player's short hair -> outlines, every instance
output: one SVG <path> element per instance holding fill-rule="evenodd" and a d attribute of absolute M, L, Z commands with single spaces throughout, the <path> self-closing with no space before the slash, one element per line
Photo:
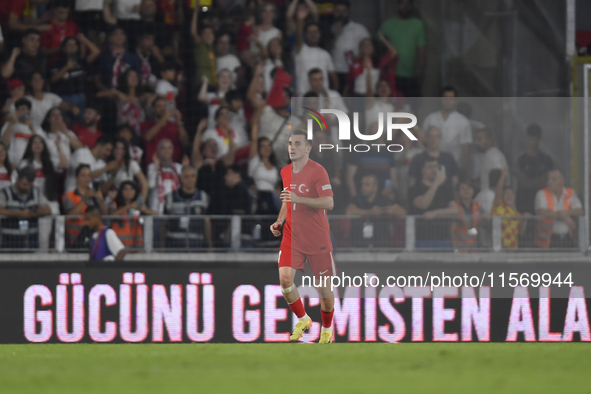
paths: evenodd
<path fill-rule="evenodd" d="M 312 144 L 310 140 L 308 140 L 307 136 L 307 132 L 303 130 L 296 130 L 291 134 L 292 138 L 294 136 L 303 136 L 305 141 L 307 145 L 311 146 Z"/>
<path fill-rule="evenodd" d="M 87 164 L 81 164 L 76 168 L 75 173 L 75 177 L 77 178 L 82 170 L 85 169 L 85 168 L 90 170 L 90 166 Z"/>

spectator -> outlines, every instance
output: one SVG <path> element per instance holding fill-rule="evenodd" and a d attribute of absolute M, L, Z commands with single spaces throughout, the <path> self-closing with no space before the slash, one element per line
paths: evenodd
<path fill-rule="evenodd" d="M 369 129 L 371 125 L 378 123 L 381 115 L 390 112 L 394 112 L 394 106 L 391 101 L 392 91 L 390 86 L 386 80 L 379 80 L 376 86 L 374 99 L 374 90 L 371 85 L 366 85 L 367 90 L 367 94 L 365 116 L 365 128 Z"/>
<path fill-rule="evenodd" d="M 362 219 L 354 219 L 352 225 L 352 238 L 354 247 L 366 247 L 370 245 L 378 247 L 385 247 L 390 246 L 390 240 L 391 236 L 390 231 L 391 219 L 386 217 L 391 215 L 400 216 L 406 215 L 406 210 L 398 204 L 393 204 L 389 199 L 379 192 L 380 190 L 378 177 L 374 174 L 368 172 L 361 180 L 361 184 L 360 193 L 353 198 L 351 202 L 347 207 L 345 211 L 347 215 L 360 215 L 366 217 Z"/>
<path fill-rule="evenodd" d="M 172 158 L 174 162 L 180 162 L 183 155 L 183 151 L 182 146 L 187 146 L 189 142 L 189 138 L 183 122 L 181 112 L 176 110 L 167 109 L 166 102 L 163 98 L 159 97 L 152 102 L 154 120 L 146 122 L 141 125 L 141 136 L 145 142 L 146 154 L 146 164 L 152 163 L 153 158 L 157 152 L 158 147 L 161 141 L 166 140 L 170 141 L 173 145 L 173 154 Z"/>
<path fill-rule="evenodd" d="M 237 34 L 236 45 L 241 60 L 251 68 L 254 68 L 258 60 L 257 54 L 250 53 L 251 38 L 253 34 L 255 22 L 256 22 L 254 12 L 248 7 L 244 12 L 243 21 L 239 27 Z"/>
<path fill-rule="evenodd" d="M 233 155 L 227 155 L 222 159 L 217 160 L 218 154 L 218 143 L 213 139 L 206 140 L 202 142 L 201 135 L 206 125 L 205 119 L 199 124 L 193 150 L 192 160 L 198 171 L 198 182 L 197 187 L 207 193 L 210 197 L 210 202 L 208 210 L 208 214 L 221 214 L 223 211 L 223 198 L 225 186 L 224 181 L 224 176 L 226 172 L 226 166 L 233 164 Z"/>
<path fill-rule="evenodd" d="M 68 129 L 62 115 L 60 108 L 53 108 L 48 112 L 42 125 L 43 129 L 46 133 L 48 140 L 55 144 L 57 153 L 52 159 L 55 164 L 57 172 L 61 172 L 67 169 L 71 156 L 72 151 L 84 147 L 74 132 Z"/>
<path fill-rule="evenodd" d="M 502 174 L 501 169 L 494 169 L 489 172 L 488 176 L 489 182 L 489 188 L 484 190 L 480 190 L 478 194 L 475 199 L 476 202 L 480 204 L 484 213 L 490 215 L 492 212 L 495 196 L 495 189 L 496 185 Z"/>
<path fill-rule="evenodd" d="M 98 94 L 99 97 L 110 97 L 115 99 L 117 103 L 117 125 L 126 124 L 130 126 L 136 134 L 140 134 L 141 125 L 145 120 L 145 112 L 144 107 L 148 98 L 143 94 L 144 92 L 138 72 L 134 69 L 129 69 L 119 76 L 118 87 L 109 91 L 103 91 Z"/>
<path fill-rule="evenodd" d="M 62 43 L 66 37 L 72 37 L 77 36 L 80 32 L 76 23 L 69 19 L 70 9 L 70 1 L 66 0 L 53 0 L 51 15 L 52 17 L 50 24 L 51 28 L 42 32 L 41 35 L 41 45 L 46 55 L 51 57 L 59 52 Z"/>
<path fill-rule="evenodd" d="M 554 164 L 552 158 L 548 155 L 540 150 L 540 143 L 542 135 L 542 130 L 540 126 L 536 124 L 532 124 L 528 126 L 526 133 L 527 135 L 527 146 L 525 152 L 520 155 L 518 159 L 518 178 L 519 186 L 517 196 L 517 209 L 521 212 L 535 213 L 535 199 L 537 192 L 546 186 L 548 172 L 554 168 Z"/>
<path fill-rule="evenodd" d="M 237 148 L 235 132 L 231 129 L 230 125 L 232 118 L 229 107 L 225 106 L 219 107 L 215 113 L 215 119 L 216 125 L 215 129 L 210 129 L 204 132 L 201 138 L 201 140 L 207 141 L 209 139 L 215 140 L 218 146 L 217 153 L 218 151 L 218 159 L 227 156 L 229 161 L 232 157 L 232 161 Z"/>
<path fill-rule="evenodd" d="M 155 89 L 158 79 L 160 64 L 162 64 L 165 60 L 159 49 L 156 45 L 154 40 L 154 32 L 150 31 L 144 31 L 139 37 L 138 43 L 136 47 L 136 54 L 140 62 L 141 85 L 153 91 Z"/>
<path fill-rule="evenodd" d="M 114 230 L 105 226 L 103 222 L 101 210 L 95 206 L 91 206 L 86 210 L 83 221 L 92 233 L 89 238 L 89 261 L 118 261 L 122 260 L 127 252 L 124 245 L 118 237 Z"/>
<path fill-rule="evenodd" d="M 257 116 L 254 116 L 251 133 L 252 139 L 250 146 L 248 169 L 248 174 L 254 181 L 257 191 L 257 214 L 265 215 L 270 214 L 278 214 L 281 207 L 281 201 L 277 192 L 277 185 L 280 181 L 280 177 L 276 159 L 270 140 L 265 137 L 258 137 L 259 126 Z"/>
<path fill-rule="evenodd" d="M 224 32 L 217 38 L 216 43 L 216 70 L 218 74 L 224 69 L 230 70 L 232 74 L 232 81 L 236 84 L 237 74 L 236 70 L 241 67 L 240 61 L 236 55 L 230 53 L 230 46 L 231 38 L 230 33 Z"/>
<path fill-rule="evenodd" d="M 224 101 L 227 105 L 231 119 L 229 125 L 230 129 L 234 132 L 235 137 L 234 140 L 236 144 L 236 148 L 240 149 L 248 145 L 250 141 L 247 130 L 247 122 L 245 114 L 243 99 L 239 91 L 234 89 L 228 92 L 225 97 Z M 211 114 L 208 120 L 208 129 L 212 129 L 216 127 L 216 121 L 215 116 L 221 105 L 211 105 L 210 108 Z"/>
<path fill-rule="evenodd" d="M 148 207 L 159 214 L 164 212 L 165 195 L 177 189 L 180 184 L 180 176 L 182 165 L 173 161 L 173 143 L 167 139 L 162 139 L 158 144 L 157 149 L 158 149 L 153 161 L 148 167 L 148 182 L 150 191 Z"/>
<path fill-rule="evenodd" d="M 21 1 L 7 1 L 5 2 L 8 7 L 8 32 L 12 32 L 17 33 L 31 29 L 34 29 L 40 32 L 51 29 L 51 25 L 47 24 L 44 15 L 38 14 L 34 11 L 36 7 L 45 5 L 49 0 L 30 0 L 29 2 Z"/>
<path fill-rule="evenodd" d="M 324 77 L 321 69 L 317 68 L 312 68 L 308 73 L 308 83 L 310 87 L 309 93 L 310 92 L 317 94 L 319 98 L 318 102 L 319 108 L 327 108 L 340 110 L 346 113 L 350 112 L 349 111 L 342 98 L 339 92 L 326 88 L 326 84 L 324 82 Z M 336 132 L 333 131 L 333 138 Z M 337 129 L 336 133 L 338 133 Z"/>
<path fill-rule="evenodd" d="M 470 150 L 471 158 L 469 175 L 471 176 L 473 187 L 479 190 L 480 186 L 480 175 L 482 167 L 482 163 L 484 158 L 484 153 L 479 151 L 473 144 Z M 475 132 L 486 127 L 482 122 L 472 119 L 472 106 L 466 102 L 460 102 L 457 106 L 457 111 L 468 119 L 474 137 Z"/>
<path fill-rule="evenodd" d="M 122 27 L 115 26 L 111 28 L 108 37 L 109 46 L 100 54 L 98 61 L 98 67 L 99 73 L 95 75 L 95 81 L 96 87 L 99 93 L 107 94 L 113 88 L 117 88 L 120 77 L 126 71 L 131 68 L 139 72 L 140 66 L 139 60 L 135 54 L 126 50 L 126 34 Z"/>
<path fill-rule="evenodd" d="M 116 196 L 114 203 L 116 210 L 110 214 L 115 215 L 120 215 L 124 217 L 113 221 L 111 227 L 125 246 L 133 248 L 142 248 L 144 239 L 142 224 L 143 223 L 140 219 L 140 215 L 157 215 L 157 213 L 146 206 L 144 198 L 143 202 L 136 183 L 130 180 L 121 183 Z"/>
<path fill-rule="evenodd" d="M 18 170 L 17 180 L 13 185 L 0 191 L 0 216 L 4 217 L 0 221 L 0 233 L 2 236 L 1 243 L 3 249 L 25 249 L 34 250 L 39 248 L 38 223 L 40 217 L 49 215 L 51 211 L 47 200 L 37 187 L 33 186 L 35 175 L 35 170 L 30 167 L 25 167 Z"/>
<path fill-rule="evenodd" d="M 204 78 L 198 95 L 198 99 L 203 102 L 210 106 L 209 109 L 210 114 L 212 112 L 211 105 L 221 105 L 224 101 L 226 93 L 232 89 L 232 75 L 230 70 L 224 69 L 219 71 L 218 78 L 218 84 L 215 92 L 208 92 L 209 80 L 206 78 Z"/>
<path fill-rule="evenodd" d="M 13 113 L 14 105 L 19 99 L 24 98 L 25 94 L 25 88 L 23 83 L 20 79 L 14 78 L 9 81 L 8 85 L 8 89 L 10 96 L 6 100 L 4 105 L 2 108 L 1 119 L 3 119 L 11 113 Z"/>
<path fill-rule="evenodd" d="M 275 38 L 282 39 L 282 33 L 274 24 L 277 14 L 276 5 L 270 2 L 264 2 L 259 8 L 259 16 L 260 24 L 255 26 L 253 30 L 253 34 L 250 38 L 251 41 L 250 50 L 253 53 L 263 52 L 264 57 L 268 43 Z"/>
<path fill-rule="evenodd" d="M 451 247 L 450 236 L 449 232 L 450 228 L 450 221 L 446 219 L 436 219 L 437 216 L 454 215 L 458 215 L 458 207 L 455 201 L 454 194 L 450 183 L 446 183 L 446 174 L 438 169 L 438 163 L 436 158 L 427 157 L 423 163 L 422 174 L 422 181 L 416 183 L 409 191 L 410 213 L 414 215 L 422 215 L 425 217 L 417 220 L 416 229 L 417 248 L 447 248 Z"/>
<path fill-rule="evenodd" d="M 398 183 L 396 169 L 396 157 L 385 149 L 381 149 L 376 152 L 359 153 L 355 152 L 350 154 L 347 163 L 347 184 L 351 198 L 356 198 L 358 187 L 363 176 L 369 173 L 375 174 L 378 179 L 378 186 L 380 194 L 386 188 L 398 188 Z M 382 133 L 376 143 L 381 144 L 387 143 L 387 133 Z M 370 130 L 369 134 L 375 134 L 379 125 L 373 124 Z"/>
<path fill-rule="evenodd" d="M 326 170 L 329 176 L 333 192 L 336 195 L 343 195 L 347 192 L 343 189 L 345 186 L 341 179 L 341 172 L 340 163 L 338 159 L 339 154 L 332 149 L 326 150 L 320 150 L 320 144 L 332 144 L 332 140 L 329 133 L 325 131 L 317 130 L 313 134 L 313 148 L 310 153 L 310 159 L 322 165 Z M 335 201 L 333 212 L 341 212 L 341 207 L 342 209 L 340 198 Z"/>
<path fill-rule="evenodd" d="M 361 182 L 360 194 L 358 194 L 353 198 L 351 203 L 347 206 L 346 213 L 348 215 L 378 216 L 387 215 L 391 215 L 402 216 L 406 215 L 406 210 L 399 204 L 392 204 L 384 195 L 379 193 L 379 180 L 377 176 L 371 172 L 362 177 Z"/>
<path fill-rule="evenodd" d="M 84 112 L 86 105 L 86 81 L 88 77 L 87 71 L 88 65 L 93 63 L 100 54 L 98 47 L 81 34 L 76 37 L 67 37 L 61 42 L 60 51 L 58 59 L 51 70 L 51 77 L 52 89 L 54 93 L 58 95 L 67 103 L 80 109 L 80 112 Z M 81 50 L 78 40 L 87 53 L 86 57 L 82 59 Z"/>
<path fill-rule="evenodd" d="M 20 79 L 22 81 L 28 81 L 33 73 L 37 72 L 42 75 L 46 75 L 46 58 L 44 53 L 40 49 L 40 35 L 38 31 L 34 29 L 29 29 L 24 32 L 22 38 L 22 48 L 14 47 L 10 57 L 2 67 L 0 73 L 3 78 L 8 78 L 12 77 Z"/>
<path fill-rule="evenodd" d="M 117 139 L 121 139 L 126 140 L 128 144 L 131 158 L 137 162 L 142 164 L 143 151 L 138 145 L 137 147 L 136 141 L 138 138 L 129 126 L 124 124 L 119 126 L 117 130 L 116 137 Z"/>
<path fill-rule="evenodd" d="M 4 143 L 0 142 L 0 189 L 3 189 L 12 186 L 12 181 L 13 167 L 10 162 L 8 158 L 8 152 L 6 147 Z"/>
<path fill-rule="evenodd" d="M 293 48 L 297 26 L 298 16 L 300 12 L 307 11 L 307 15 L 304 19 L 304 24 L 318 22 L 319 18 L 319 12 L 318 8 L 313 0 L 306 0 L 302 1 L 298 0 L 291 0 L 291 1 L 286 11 L 286 31 L 290 46 L 290 53 Z"/>
<path fill-rule="evenodd" d="M 412 187 L 417 182 L 421 182 L 423 164 L 427 157 L 432 157 L 437 159 L 440 168 L 439 169 L 445 173 L 448 182 L 452 184 L 447 186 L 457 187 L 458 183 L 458 174 L 459 170 L 455 160 L 451 154 L 440 150 L 440 146 L 442 138 L 441 130 L 433 126 L 426 131 L 425 138 L 425 151 L 414 156 L 411 161 L 409 171 L 409 186 Z"/>
<path fill-rule="evenodd" d="M 492 133 L 489 129 L 482 129 L 477 131 L 476 130 L 474 143 L 475 147 L 480 151 L 484 153 L 480 178 L 480 186 L 481 190 L 485 190 L 489 188 L 487 173 L 488 175 L 492 169 L 502 169 L 507 167 L 507 162 L 503 153 L 495 146 L 494 139 Z M 507 178 L 507 184 L 511 181 Z"/>
<path fill-rule="evenodd" d="M 177 34 L 171 34 L 171 27 L 166 25 L 162 20 L 161 16 L 158 12 L 158 5 L 156 0 L 142 0 L 139 9 L 140 18 L 138 27 L 135 31 L 131 31 L 130 43 L 130 47 L 134 47 L 137 40 L 134 33 L 141 32 L 150 32 L 154 35 L 155 47 L 157 47 L 162 56 L 169 58 L 178 56 L 174 48 L 179 46 Z"/>
<path fill-rule="evenodd" d="M 330 77 L 334 89 L 338 90 L 339 87 L 338 80 L 330 54 L 319 46 L 321 35 L 319 25 L 314 23 L 304 26 L 304 22 L 309 12 L 307 8 L 300 8 L 297 15 L 298 20 L 297 25 L 295 48 L 295 59 L 296 93 L 302 95 L 310 89 L 309 82 L 307 77 L 310 70 L 314 68 L 318 68 L 322 71 L 325 90 L 329 88 L 328 79 Z M 305 43 L 304 40 L 304 28 L 305 26 Z"/>
<path fill-rule="evenodd" d="M 344 95 L 348 97 L 351 93 L 355 97 L 362 97 L 367 96 L 368 86 L 375 92 L 380 76 L 380 70 L 374 66 L 373 60 L 374 52 L 374 47 L 372 39 L 368 37 L 360 40 L 357 51 L 358 57 L 350 60 L 350 64 L 345 77 L 341 77 L 342 71 L 339 76 L 342 81 L 342 86 L 344 86 Z"/>
<path fill-rule="evenodd" d="M 1 132 L 1 137 L 3 144 L 9 148 L 8 155 L 9 159 L 13 166 L 16 166 L 21 160 L 27 144 L 32 135 L 39 135 L 46 140 L 46 133 L 38 126 L 33 124 L 31 117 L 31 103 L 28 99 L 24 98 L 15 101 L 15 111 L 9 116 L 8 120 L 4 125 Z"/>
<path fill-rule="evenodd" d="M 223 214 L 228 215 L 248 215 L 252 214 L 253 208 L 253 203 L 254 199 L 251 190 L 242 175 L 242 168 L 235 164 L 228 166 L 224 179 L 227 188 L 224 197 L 224 207 Z M 248 241 L 252 241 L 252 222 L 248 224 L 248 220 L 243 220 L 242 227 L 242 238 Z M 224 232 L 224 240 L 227 246 L 230 242 L 230 227 Z M 243 246 L 248 246 L 248 244 L 243 244 Z"/>
<path fill-rule="evenodd" d="M 267 43 L 267 48 L 266 52 L 267 56 L 264 62 L 263 68 L 262 70 L 264 79 L 265 93 L 268 94 L 273 86 L 274 73 L 277 68 L 280 67 L 283 69 L 290 63 L 284 59 L 283 46 L 280 38 L 274 38 Z"/>
<path fill-rule="evenodd" d="M 262 109 L 260 124 L 259 136 L 268 138 L 272 142 L 272 146 L 277 158 L 278 168 L 282 168 L 290 161 L 286 147 L 291 133 L 291 128 L 300 123 L 299 119 L 293 115 L 290 109 L 291 105 L 291 92 L 288 87 L 291 82 L 291 77 L 287 76 L 280 67 L 275 75 L 275 82 L 265 105 L 263 100 L 251 100 L 250 102 L 256 110 Z"/>
<path fill-rule="evenodd" d="M 547 187 L 537 192 L 535 202 L 536 214 L 544 217 L 538 219 L 535 243 L 538 248 L 571 248 L 575 247 L 575 241 L 577 224 L 576 219 L 584 214 L 583 207 L 574 189 L 565 187 L 564 173 L 557 169 L 551 169 L 547 175 Z"/>
<path fill-rule="evenodd" d="M 30 138 L 18 168 L 30 167 L 35 170 L 35 178 L 33 184 L 44 196 L 50 202 L 57 202 L 59 197 L 58 192 L 58 187 L 56 169 L 52 161 L 50 153 L 45 140 L 37 134 Z M 55 206 L 51 206 L 53 214 L 59 214 L 59 205 L 56 203 Z"/>
<path fill-rule="evenodd" d="M 77 117 L 80 112 L 79 108 L 64 101 L 56 94 L 44 91 L 47 89 L 46 85 L 46 81 L 42 74 L 38 72 L 34 72 L 28 81 L 29 84 L 30 94 L 24 97 L 31 102 L 31 117 L 34 125 L 39 126 L 41 125 L 50 109 L 56 107 L 70 112 Z"/>
<path fill-rule="evenodd" d="M 76 170 L 83 164 L 87 166 L 91 172 L 91 180 L 98 182 L 104 180 L 104 173 L 113 170 L 117 164 L 116 162 L 105 163 L 111 154 L 113 146 L 109 139 L 104 136 L 97 140 L 96 144 L 92 148 L 84 147 L 76 150 L 71 156 L 70 162 L 68 164 L 68 173 L 66 178 L 65 189 L 66 193 L 76 188 Z"/>
<path fill-rule="evenodd" d="M 194 10 L 191 26 L 191 34 L 195 44 L 194 49 L 196 69 L 195 81 L 205 81 L 204 76 L 210 84 L 217 85 L 216 66 L 215 68 L 216 62 L 215 54 L 213 50 L 213 46 L 215 39 L 215 33 L 212 27 L 205 25 L 200 33 L 198 29 L 198 16 L 200 7 L 196 6 Z"/>
<path fill-rule="evenodd" d="M 457 163 L 459 163 L 462 170 L 465 171 L 469 168 L 470 154 L 470 145 L 472 142 L 472 133 L 469 121 L 465 117 L 455 110 L 457 92 L 452 86 L 445 86 L 441 92 L 441 101 L 442 109 L 427 116 L 423 124 L 423 130 L 427 130 L 433 125 L 442 131 L 442 139 L 440 149 L 453 155 Z M 409 0 L 402 0 L 403 2 Z"/>
<path fill-rule="evenodd" d="M 209 200 L 208 196 L 204 191 L 197 189 L 197 171 L 195 167 L 188 165 L 184 165 L 181 171 L 181 186 L 176 190 L 166 195 L 165 209 L 164 212 L 167 215 L 177 215 L 182 217 L 167 220 L 166 233 L 166 244 L 167 248 L 178 248 L 187 249 L 204 247 L 206 244 L 208 248 L 213 248 L 211 233 L 211 222 L 209 218 L 192 218 L 189 216 L 198 215 L 204 215 L 207 211 Z"/>
<path fill-rule="evenodd" d="M 101 117 L 100 112 L 95 107 L 86 107 L 85 109 L 82 123 L 78 123 L 73 125 L 72 129 L 82 144 L 86 147 L 92 149 L 97 141 L 101 136 L 102 134 L 98 127 Z"/>
<path fill-rule="evenodd" d="M 114 25 L 118 24 L 123 27 L 125 31 L 133 32 L 138 30 L 140 15 L 139 13 L 141 0 L 104 0 L 104 4 L 103 9 L 105 22 L 110 25 Z"/>
<path fill-rule="evenodd" d="M 117 163 L 117 167 L 106 173 L 106 180 L 102 186 L 105 193 L 112 189 L 119 190 L 123 182 L 137 180 L 140 186 L 141 197 L 138 201 L 140 204 L 147 201 L 149 188 L 147 180 L 140 167 L 139 163 L 131 158 L 129 143 L 123 139 L 118 139 L 114 145 L 112 154 L 108 161 Z"/>
<path fill-rule="evenodd" d="M 334 9 L 333 13 L 335 21 L 332 26 L 332 32 L 335 38 L 332 53 L 332 58 L 334 62 L 335 71 L 339 78 L 339 86 L 344 87 L 346 82 L 350 67 L 353 65 L 353 61 L 359 54 L 362 40 L 367 39 L 373 53 L 373 46 L 371 43 L 371 37 L 367 29 L 362 24 L 355 22 L 350 19 L 350 7 L 351 5 L 349 0 L 337 0 L 334 4 Z M 376 74 L 375 81 L 378 79 Z"/>
<path fill-rule="evenodd" d="M 483 215 L 483 211 L 479 203 L 474 200 L 474 188 L 469 180 L 463 179 L 458 185 L 458 196 L 456 203 L 458 208 L 459 216 L 458 220 L 452 222 L 452 247 L 458 251 L 467 251 L 482 246 L 480 242 L 482 238 L 481 229 L 481 224 Z"/>
<path fill-rule="evenodd" d="M 160 70 L 160 78 L 156 84 L 155 93 L 161 97 L 166 98 L 170 92 L 172 93 L 174 98 L 178 97 L 179 89 L 174 85 L 175 75 L 176 73 L 174 64 L 169 62 L 161 63 Z"/>
<path fill-rule="evenodd" d="M 514 218 L 502 219 L 502 246 L 506 249 L 514 249 L 518 248 L 519 240 L 519 236 L 523 234 L 526 230 L 528 218 L 531 216 L 528 212 L 524 214 L 525 220 L 516 219 L 521 213 L 514 208 L 515 199 L 515 195 L 512 189 L 505 186 L 508 179 L 509 171 L 508 166 L 502 169 L 501 176 L 495 187 L 495 199 L 493 205 L 492 216 L 511 217 Z"/>
<path fill-rule="evenodd" d="M 380 28 L 380 32 L 393 47 L 397 49 L 399 53 L 399 57 L 396 69 L 396 89 L 402 93 L 405 97 L 421 97 L 420 85 L 425 71 L 426 46 L 425 31 L 423 23 L 415 14 L 413 0 L 398 0 L 398 18 L 391 18 L 386 20 Z"/>
<path fill-rule="evenodd" d="M 95 44 L 99 43 L 99 33 L 106 31 L 106 26 L 104 20 L 103 10 L 104 0 L 75 0 L 74 12 L 74 18 L 81 31 Z"/>

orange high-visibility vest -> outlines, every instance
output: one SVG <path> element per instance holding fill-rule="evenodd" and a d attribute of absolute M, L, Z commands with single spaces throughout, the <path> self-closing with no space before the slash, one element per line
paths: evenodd
<path fill-rule="evenodd" d="M 469 234 L 469 229 L 466 220 L 463 207 L 459 199 L 457 199 L 456 203 L 458 206 L 460 219 L 460 223 L 456 224 L 453 236 L 455 241 L 455 244 L 458 249 L 468 249 L 474 246 L 478 241 L 478 234 Z M 480 208 L 480 204 L 476 202 L 472 202 L 472 226 L 469 228 L 478 228 L 478 215 Z"/>
<path fill-rule="evenodd" d="M 535 245 L 540 248 L 548 248 L 550 247 L 553 230 L 554 219 L 544 217 L 537 220 L 535 240 Z M 556 209 L 552 193 L 547 187 L 541 190 L 544 194 L 547 204 L 547 208 L 555 213 Z M 563 198 L 564 204 L 564 210 L 566 211 L 570 210 L 572 203 L 572 199 L 574 192 L 572 188 L 566 188 L 566 193 Z M 571 230 L 569 229 L 571 237 L 574 236 Z"/>
<path fill-rule="evenodd" d="M 124 245 L 128 248 L 139 247 L 143 247 L 144 241 L 142 225 L 139 222 L 140 213 L 135 213 L 132 215 L 128 215 L 124 213 L 121 219 L 114 220 L 111 227 L 115 232 Z"/>
<path fill-rule="evenodd" d="M 69 245 L 73 245 L 78 237 L 80 233 L 82 228 L 85 224 L 85 220 L 83 216 L 79 218 L 70 218 L 66 219 L 66 230 L 67 240 Z M 77 189 L 67 192 L 64 198 L 67 197 L 72 201 L 74 205 L 80 204 L 82 197 L 76 193 Z M 85 203 L 80 214 L 84 214 L 87 209 L 87 205 Z"/>

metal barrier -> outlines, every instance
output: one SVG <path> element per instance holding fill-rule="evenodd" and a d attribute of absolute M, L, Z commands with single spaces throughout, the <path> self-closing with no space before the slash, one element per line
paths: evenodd
<path fill-rule="evenodd" d="M 421 251 L 470 253 L 475 252 L 485 252 L 580 251 L 585 253 L 589 247 L 585 217 L 580 217 L 577 223 L 577 229 L 562 237 L 554 236 L 550 239 L 551 247 L 540 248 L 540 242 L 535 242 L 539 223 L 537 217 L 502 217 L 480 218 L 476 221 L 468 220 L 455 216 L 428 218 L 421 216 L 382 216 L 378 217 L 362 216 L 328 215 L 334 250 L 355 252 L 372 251 L 403 252 Z M 282 241 L 271 234 L 269 226 L 276 221 L 276 216 L 237 215 L 187 216 L 122 216 L 103 216 L 104 223 L 114 230 L 128 249 L 147 252 L 276 251 Z M 0 246 L 2 252 L 26 252 L 49 251 L 61 253 L 68 252 L 88 252 L 91 231 L 85 226 L 83 216 L 49 216 L 16 228 L 0 228 Z"/>

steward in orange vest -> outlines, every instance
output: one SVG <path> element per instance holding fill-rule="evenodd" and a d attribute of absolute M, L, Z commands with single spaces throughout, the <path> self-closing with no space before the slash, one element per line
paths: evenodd
<path fill-rule="evenodd" d="M 535 241 L 535 245 L 540 248 L 550 248 L 551 244 L 551 240 L 553 233 L 554 218 L 548 217 L 541 218 L 538 218 L 536 229 Z M 557 211 L 554 200 L 553 194 L 549 188 L 544 188 L 538 193 L 543 193 L 546 203 L 547 209 L 553 212 Z M 571 188 L 563 188 L 567 191 L 563 196 L 564 211 L 569 211 L 572 206 L 572 199 L 574 195 L 574 190 Z M 573 242 L 575 241 L 574 229 L 569 228 L 569 235 Z"/>

